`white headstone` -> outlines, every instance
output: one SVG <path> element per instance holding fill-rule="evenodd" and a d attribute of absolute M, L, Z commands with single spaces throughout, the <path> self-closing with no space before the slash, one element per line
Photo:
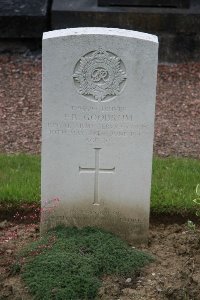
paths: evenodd
<path fill-rule="evenodd" d="M 103 28 L 74 28 L 72 29 L 60 30 L 44 33 L 43 40 L 43 107 L 42 130 L 42 216 L 41 229 L 45 230 L 60 223 L 79 227 L 88 226 L 95 226 L 104 228 L 117 234 L 131 242 L 138 242 L 146 240 L 148 231 L 149 221 L 152 157 L 154 127 L 154 114 L 156 91 L 157 61 L 158 42 L 156 36 L 128 30 Z"/>

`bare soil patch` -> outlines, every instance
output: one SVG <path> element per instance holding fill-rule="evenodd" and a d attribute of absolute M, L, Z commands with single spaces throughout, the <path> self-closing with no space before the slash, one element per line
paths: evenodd
<path fill-rule="evenodd" d="M 108 300 L 115 299 L 126 300 L 130 299 L 147 300 L 168 300 L 200 300 L 200 228 L 198 224 L 195 230 L 189 229 L 186 224 L 177 224 L 169 225 L 156 223 L 150 225 L 149 244 L 140 246 L 139 248 L 150 253 L 155 257 L 155 261 L 145 268 L 134 278 L 128 278 L 104 276 L 102 286 L 99 292 L 98 299 Z M 6 221 L 0 223 L 0 299 L 16 300 L 23 299 L 33 299 L 29 293 L 27 288 L 21 279 L 20 275 L 12 275 L 12 264 L 15 262 L 18 251 L 24 247 L 29 242 L 39 239 L 39 227 L 38 223 L 34 224 L 15 223 Z"/>

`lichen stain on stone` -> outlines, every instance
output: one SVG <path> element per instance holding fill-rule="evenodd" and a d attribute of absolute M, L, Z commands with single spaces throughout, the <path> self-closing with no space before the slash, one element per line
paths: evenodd
<path fill-rule="evenodd" d="M 122 207 L 122 205 L 113 201 L 105 202 L 99 205 L 93 205 L 90 201 L 86 200 L 78 203 L 74 202 L 60 204 L 50 215 L 46 215 L 45 218 L 41 218 L 41 234 L 47 231 L 48 229 L 56 227 L 57 225 L 74 226 L 80 228 L 89 226 L 101 228 L 111 232 L 119 236 L 123 239 L 132 244 L 136 244 L 143 243 L 147 242 L 149 221 L 149 217 L 147 212 L 144 208 L 135 206 L 128 205 L 124 203 Z"/>

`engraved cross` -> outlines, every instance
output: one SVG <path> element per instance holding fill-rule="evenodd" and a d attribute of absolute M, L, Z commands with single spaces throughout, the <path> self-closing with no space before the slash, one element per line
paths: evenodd
<path fill-rule="evenodd" d="M 99 174 L 102 173 L 108 173 L 113 174 L 115 171 L 115 167 L 114 167 L 110 169 L 100 168 L 100 152 L 101 148 L 94 148 L 95 152 L 95 167 L 93 168 L 87 168 L 79 167 L 79 173 L 94 173 L 94 200 L 93 204 L 95 205 L 99 205 Z"/>

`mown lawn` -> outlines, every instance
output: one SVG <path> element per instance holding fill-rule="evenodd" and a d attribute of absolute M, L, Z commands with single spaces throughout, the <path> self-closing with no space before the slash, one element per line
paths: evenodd
<path fill-rule="evenodd" d="M 195 208 L 193 199 L 196 198 L 195 189 L 198 183 L 200 183 L 200 161 L 195 159 L 179 158 L 169 157 L 171 158 L 159 158 L 155 157 L 153 161 L 152 191 L 151 196 L 151 211 L 158 213 L 176 213 L 195 212 Z M 40 156 L 34 155 L 27 155 L 23 154 L 15 155 L 10 155 L 0 154 L 0 205 L 7 205 L 18 206 L 22 204 L 40 204 Z"/>
<path fill-rule="evenodd" d="M 19 154 L 20 155 L 10 155 L 0 154 L 0 204 L 6 205 L 11 203 L 13 206 L 17 206 L 23 203 L 31 204 L 35 203 L 39 203 L 40 199 L 40 156 Z"/>

